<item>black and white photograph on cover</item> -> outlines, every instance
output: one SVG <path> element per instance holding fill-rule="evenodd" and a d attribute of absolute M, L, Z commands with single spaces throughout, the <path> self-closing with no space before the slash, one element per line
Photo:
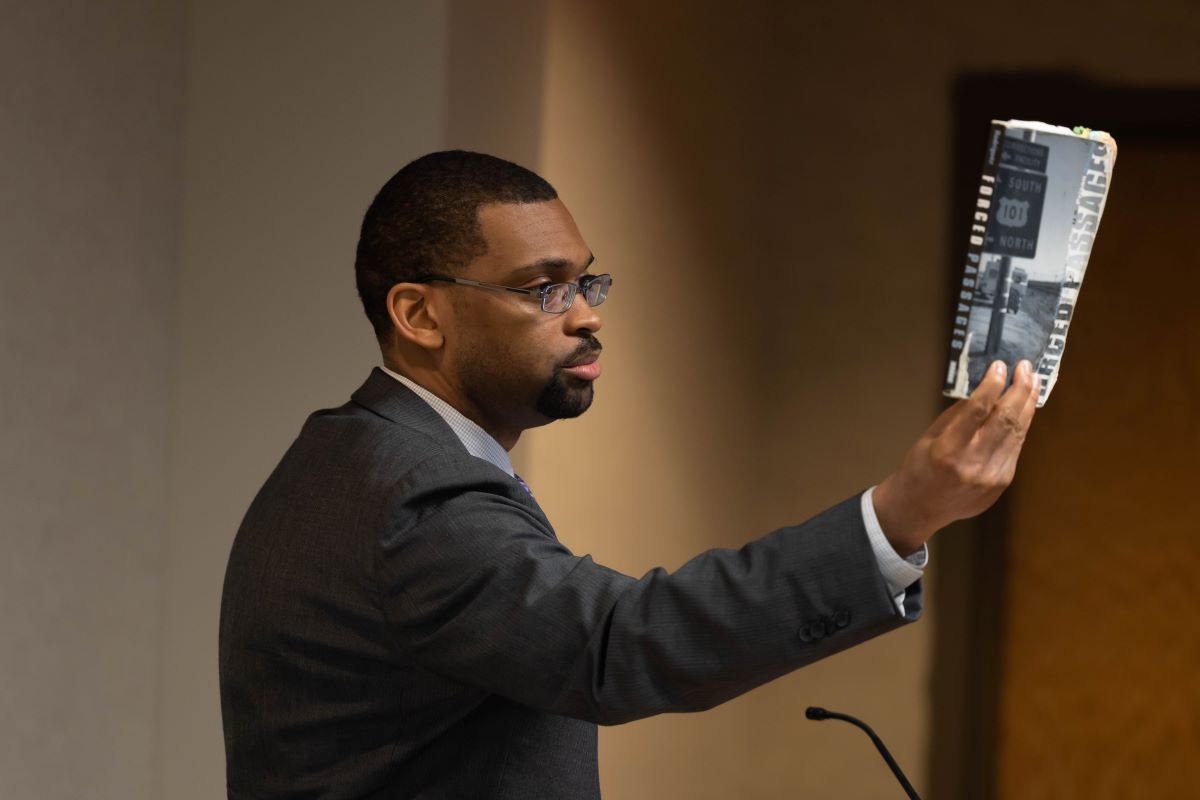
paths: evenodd
<path fill-rule="evenodd" d="M 1006 134 L 996 182 L 995 206 L 988 224 L 982 258 L 972 300 L 967 341 L 969 391 L 979 384 L 991 362 L 999 358 L 1008 365 L 1010 376 L 1019 360 L 1028 359 L 1036 368 L 1049 344 L 1065 281 L 1068 247 L 1080 186 L 1094 143 L 1084 138 L 1024 129 L 1012 129 Z"/>

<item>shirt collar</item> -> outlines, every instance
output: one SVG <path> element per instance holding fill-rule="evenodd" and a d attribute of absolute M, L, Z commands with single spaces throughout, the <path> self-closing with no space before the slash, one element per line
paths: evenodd
<path fill-rule="evenodd" d="M 514 476 L 514 471 L 508 453 L 494 438 L 448 403 L 406 377 L 382 366 L 382 371 L 406 386 L 429 405 L 449 426 L 466 449 L 471 455 L 489 462 L 510 476 Z"/>

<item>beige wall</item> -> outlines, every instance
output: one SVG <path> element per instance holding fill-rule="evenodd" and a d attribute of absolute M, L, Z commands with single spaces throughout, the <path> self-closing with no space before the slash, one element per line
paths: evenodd
<path fill-rule="evenodd" d="M 0 798 L 150 798 L 153 744 L 166 461 L 183 95 L 184 4 L 131 0 L 116 5 L 57 1 L 4 4 L 0 19 L 0 357 L 0 743 Z"/>

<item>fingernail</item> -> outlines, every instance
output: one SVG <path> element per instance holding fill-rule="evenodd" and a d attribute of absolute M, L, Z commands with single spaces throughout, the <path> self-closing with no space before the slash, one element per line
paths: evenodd
<path fill-rule="evenodd" d="M 997 360 L 993 365 L 992 369 L 995 375 L 1000 378 L 1004 377 L 1006 373 L 1006 364 L 1002 361 Z"/>
<path fill-rule="evenodd" d="M 1019 362 L 1018 369 L 1023 375 L 1028 375 L 1032 370 L 1032 366 L 1030 361 L 1024 359 Z"/>

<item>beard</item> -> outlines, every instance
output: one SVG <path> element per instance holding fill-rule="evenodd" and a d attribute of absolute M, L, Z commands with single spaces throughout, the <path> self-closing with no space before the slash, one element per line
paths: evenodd
<path fill-rule="evenodd" d="M 542 387 L 531 392 L 528 383 L 523 387 L 509 379 L 508 365 L 519 363 L 519 359 L 509 352 L 470 346 L 463 348 L 457 368 L 464 393 L 469 401 L 488 418 L 497 413 L 496 419 L 516 420 L 522 429 L 539 426 L 553 420 L 574 418 L 583 414 L 591 405 L 594 395 L 593 383 L 562 372 L 565 367 L 601 350 L 601 344 L 594 336 L 585 336 L 571 354 L 560 361 Z M 524 404 L 518 399 L 524 396 Z"/>
<path fill-rule="evenodd" d="M 544 387 L 537 400 L 537 411 L 549 419 L 566 419 L 581 416 L 590 406 L 594 397 L 593 381 L 585 381 L 563 374 L 561 365 Z M 599 352 L 601 348 L 600 341 L 589 335 L 563 364 L 569 364 Z"/>
<path fill-rule="evenodd" d="M 594 396 L 594 389 L 590 380 L 583 387 L 568 385 L 581 383 L 578 379 L 557 372 L 542 390 L 537 401 L 537 411 L 548 419 L 567 419 L 581 416 L 590 406 Z"/>

